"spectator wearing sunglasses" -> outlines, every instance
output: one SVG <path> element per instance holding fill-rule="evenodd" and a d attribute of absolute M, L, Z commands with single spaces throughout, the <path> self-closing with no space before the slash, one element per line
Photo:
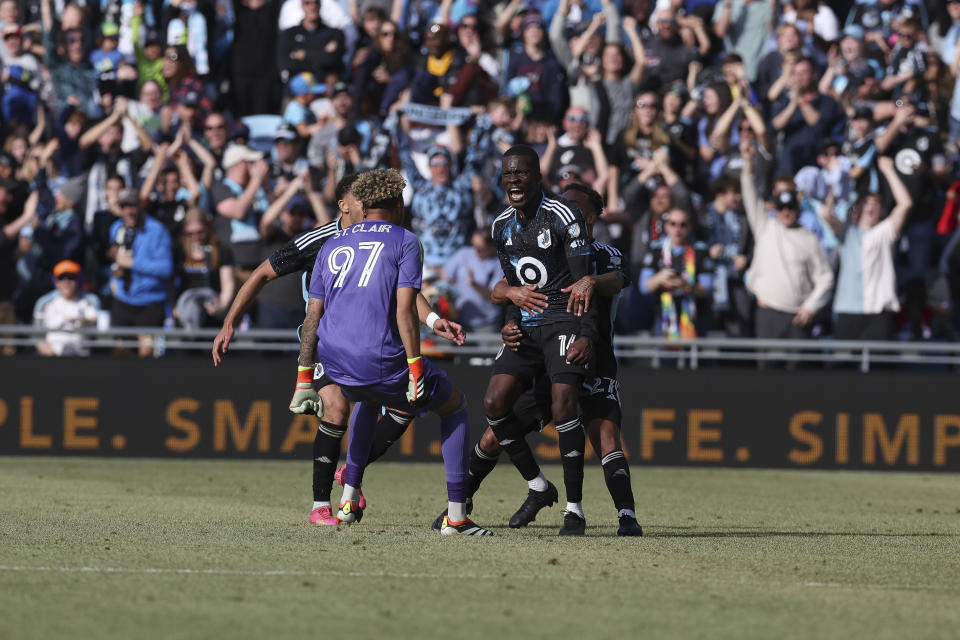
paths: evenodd
<path fill-rule="evenodd" d="M 667 213 L 664 222 L 665 235 L 651 242 L 644 258 L 639 283 L 641 293 L 653 295 L 658 298 L 654 306 L 659 308 L 660 314 L 655 314 L 657 335 L 675 339 L 690 338 L 704 335 L 709 324 L 709 308 L 713 284 L 713 264 L 706 244 L 694 240 L 691 215 L 686 209 L 674 208 Z"/>
<path fill-rule="evenodd" d="M 583 107 L 573 106 L 567 110 L 562 123 L 563 134 L 557 138 L 549 129 L 547 147 L 540 160 L 542 175 L 546 176 L 549 184 L 556 186 L 563 180 L 561 169 L 572 165 L 578 167 L 580 180 L 595 189 L 600 189 L 605 186 L 608 174 L 608 164 L 604 151 L 602 138 L 598 130 L 589 128 L 589 117 Z"/>
<path fill-rule="evenodd" d="M 38 354 L 45 356 L 88 356 L 90 351 L 82 346 L 82 337 L 74 330 L 96 325 L 101 304 L 95 295 L 82 292 L 80 288 L 82 278 L 80 265 L 72 260 L 62 260 L 55 265 L 53 271 L 55 289 L 38 300 L 34 308 L 33 314 L 34 326 L 47 330 L 43 341 L 37 344 Z"/>

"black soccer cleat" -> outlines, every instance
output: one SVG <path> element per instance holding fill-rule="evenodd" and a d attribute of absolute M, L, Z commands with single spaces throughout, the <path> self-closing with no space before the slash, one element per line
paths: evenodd
<path fill-rule="evenodd" d="M 441 531 L 443 520 L 448 514 L 448 509 L 444 509 L 442 513 L 434 520 L 431 526 L 431 530 L 436 531 Z M 465 504 L 466 512 L 468 516 L 472 513 L 473 505 L 472 498 L 467 498 Z"/>
<path fill-rule="evenodd" d="M 629 515 L 619 516 L 619 527 L 617 531 L 617 536 L 633 536 L 640 537 L 643 535 L 643 531 L 637 520 Z"/>
<path fill-rule="evenodd" d="M 585 535 L 585 527 L 586 521 L 574 512 L 568 511 L 563 511 L 564 523 L 558 534 L 560 536 L 581 536 Z"/>
<path fill-rule="evenodd" d="M 557 489 L 553 484 L 548 481 L 548 486 L 546 490 L 542 491 L 537 491 L 530 489 L 527 497 L 521 506 L 509 520 L 509 527 L 514 528 L 518 528 L 526 526 L 535 520 L 538 513 L 541 509 L 551 506 L 557 503 L 559 498 Z"/>

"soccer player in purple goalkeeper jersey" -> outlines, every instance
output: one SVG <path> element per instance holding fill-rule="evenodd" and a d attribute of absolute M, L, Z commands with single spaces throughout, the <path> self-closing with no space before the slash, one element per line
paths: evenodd
<path fill-rule="evenodd" d="M 362 207 L 353 195 L 352 188 L 357 175 L 351 174 L 343 177 L 337 185 L 336 192 L 340 217 L 332 222 L 299 234 L 262 262 L 240 289 L 223 321 L 223 326 L 213 342 L 212 355 L 215 366 L 219 366 L 227 354 L 235 329 L 245 310 L 256 298 L 263 286 L 277 278 L 303 274 L 309 278 L 320 249 L 328 238 L 342 229 L 363 219 Z M 313 502 L 308 521 L 316 525 L 336 525 L 336 519 L 330 503 L 332 482 L 342 473 L 336 473 L 341 447 L 341 440 L 347 429 L 349 404 L 336 384 L 320 371 L 316 378 L 313 371 L 306 371 L 305 386 L 313 386 L 306 395 L 318 394 L 319 398 L 311 398 L 304 409 L 320 413 L 318 428 L 313 445 Z M 464 343 L 465 335 L 460 325 L 437 316 L 422 295 L 418 295 L 417 303 L 420 319 L 438 335 L 459 345 Z M 393 412 L 386 412 L 380 419 L 376 449 L 370 461 L 383 454 L 392 442 L 399 438 L 410 422 L 409 418 Z M 375 408 L 365 408 L 378 414 Z"/>
<path fill-rule="evenodd" d="M 464 395 L 450 384 L 444 372 L 422 357 L 415 301 L 421 285 L 423 261 L 418 237 L 401 227 L 404 180 L 396 170 L 374 170 L 361 174 L 354 185 L 354 194 L 362 204 L 365 220 L 337 233 L 325 243 L 318 256 L 311 280 L 308 306 L 304 322 L 300 360 L 301 368 L 312 367 L 315 357 L 348 400 L 381 406 L 408 415 L 434 412 L 441 418 L 441 447 L 446 473 L 448 512 L 439 532 L 443 535 L 487 536 L 493 533 L 468 520 L 465 505 L 468 482 L 469 442 L 468 417 Z M 338 521 L 352 523 L 362 519 L 358 490 L 367 461 L 376 425 L 362 410 L 355 410 Z M 363 323 L 363 331 L 357 332 L 358 321 Z"/>

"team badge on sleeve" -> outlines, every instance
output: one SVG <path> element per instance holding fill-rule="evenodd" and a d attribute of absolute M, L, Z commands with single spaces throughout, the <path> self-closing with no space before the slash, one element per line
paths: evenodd
<path fill-rule="evenodd" d="M 571 238 L 577 238 L 580 234 L 580 229 L 579 224 L 575 223 L 568 227 L 568 232 Z"/>

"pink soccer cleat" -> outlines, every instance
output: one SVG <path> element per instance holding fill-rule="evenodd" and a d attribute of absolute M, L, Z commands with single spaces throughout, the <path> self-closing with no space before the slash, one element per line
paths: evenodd
<path fill-rule="evenodd" d="M 342 464 L 335 473 L 334 479 L 340 487 L 344 487 L 344 474 L 346 465 Z M 358 488 L 359 497 L 357 506 L 362 510 L 366 508 L 366 501 L 361 488 Z"/>
<path fill-rule="evenodd" d="M 322 506 L 311 511 L 309 518 L 310 525 L 321 525 L 334 526 L 337 524 L 337 520 L 332 511 L 332 506 Z"/>

